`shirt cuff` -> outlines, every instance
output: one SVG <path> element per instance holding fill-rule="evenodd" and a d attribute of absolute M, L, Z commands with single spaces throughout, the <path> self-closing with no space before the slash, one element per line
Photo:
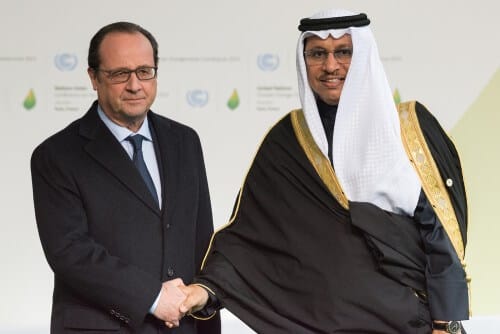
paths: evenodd
<path fill-rule="evenodd" d="M 154 302 L 149 310 L 150 315 L 151 314 L 154 314 L 154 310 L 155 311 L 159 301 L 161 293 L 161 289 L 157 296 Z"/>

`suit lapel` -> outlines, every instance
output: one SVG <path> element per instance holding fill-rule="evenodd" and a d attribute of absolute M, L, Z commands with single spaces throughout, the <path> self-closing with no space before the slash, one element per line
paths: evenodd
<path fill-rule="evenodd" d="M 84 148 L 87 152 L 92 157 L 114 176 L 141 201 L 145 204 L 160 217 L 160 211 L 156 203 L 133 163 L 126 153 L 121 145 L 105 125 L 99 118 L 97 111 L 97 103 L 94 104 L 82 119 L 80 130 L 80 134 L 90 140 Z"/>
<path fill-rule="evenodd" d="M 176 195 L 178 189 L 180 177 L 177 175 L 180 171 L 179 160 L 180 162 L 180 144 L 178 135 L 172 127 L 169 120 L 159 117 L 150 111 L 149 116 L 150 126 L 152 126 L 156 138 L 157 145 L 155 145 L 156 154 L 159 166 L 161 182 L 162 184 L 162 206 L 164 213 L 168 214 L 167 219 L 172 216 L 174 206 L 175 208 Z"/>

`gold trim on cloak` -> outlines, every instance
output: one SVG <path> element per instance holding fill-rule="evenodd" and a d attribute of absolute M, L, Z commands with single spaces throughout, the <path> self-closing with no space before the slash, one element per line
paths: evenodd
<path fill-rule="evenodd" d="M 464 247 L 462 238 L 458 223 L 450 198 L 436 164 L 427 145 L 418 121 L 415 109 L 415 101 L 399 103 L 398 108 L 400 119 L 403 144 L 412 164 L 417 172 L 421 181 L 423 189 L 427 197 L 450 239 L 459 258 L 464 265 Z"/>
<path fill-rule="evenodd" d="M 416 101 L 402 102 L 398 106 L 403 144 L 412 164 L 417 172 L 421 181 L 423 189 L 426 195 L 450 240 L 460 261 L 465 273 L 469 292 L 469 315 L 472 315 L 471 304 L 471 279 L 467 272 L 465 260 L 465 251 L 462 237 L 457 219 L 451 201 L 440 173 L 428 147 L 419 124 L 415 109 Z"/>
<path fill-rule="evenodd" d="M 291 112 L 291 120 L 295 134 L 308 159 L 330 192 L 342 207 L 348 210 L 348 200 L 342 189 L 331 164 L 327 157 L 322 153 L 311 134 L 302 110 L 298 109 Z"/>

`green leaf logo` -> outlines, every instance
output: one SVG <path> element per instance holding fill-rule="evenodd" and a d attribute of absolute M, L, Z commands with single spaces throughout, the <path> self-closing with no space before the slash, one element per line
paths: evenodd
<path fill-rule="evenodd" d="M 240 100 L 236 89 L 235 88 L 227 103 L 227 106 L 230 108 L 228 109 L 234 110 L 239 106 Z"/>
<path fill-rule="evenodd" d="M 33 89 L 30 89 L 23 103 L 24 108 L 27 110 L 29 110 L 33 108 L 36 104 L 36 99 L 35 94 Z"/>
<path fill-rule="evenodd" d="M 393 98 L 396 105 L 400 103 L 401 101 L 400 93 L 399 92 L 397 88 L 396 88 L 393 94 Z"/>

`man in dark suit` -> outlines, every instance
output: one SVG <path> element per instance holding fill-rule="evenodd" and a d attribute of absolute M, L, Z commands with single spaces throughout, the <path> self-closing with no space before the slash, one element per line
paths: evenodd
<path fill-rule="evenodd" d="M 184 296 L 178 286 L 191 280 L 199 268 L 213 230 L 209 193 L 200 141 L 194 130 L 150 111 L 157 88 L 158 45 L 152 34 L 133 23 L 119 22 L 102 27 L 91 40 L 88 58 L 88 73 L 98 97 L 85 115 L 45 141 L 34 150 L 31 163 L 35 212 L 40 239 L 48 262 L 54 273 L 54 287 L 51 326 L 51 333 L 113 332 L 126 333 L 220 333 L 220 320 L 217 316 L 203 323 L 188 317 L 178 323 L 179 327 L 173 330 L 165 326 L 165 321 L 177 317 L 178 307 Z"/>

